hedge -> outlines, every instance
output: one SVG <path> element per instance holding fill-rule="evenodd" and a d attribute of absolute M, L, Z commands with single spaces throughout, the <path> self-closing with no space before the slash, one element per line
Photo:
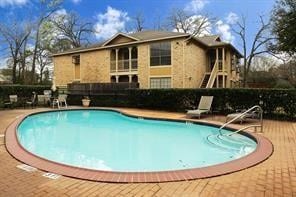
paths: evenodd
<path fill-rule="evenodd" d="M 210 95 L 214 96 L 212 107 L 213 111 L 217 113 L 224 114 L 233 112 L 238 109 L 246 109 L 256 105 L 261 105 L 264 110 L 264 116 L 270 118 L 295 120 L 296 116 L 296 90 L 272 89 L 139 89 L 137 90 L 129 90 L 112 95 L 90 95 L 91 103 L 92 106 L 131 107 L 161 110 L 183 112 L 194 107 L 197 107 L 201 96 L 206 95 Z M 74 95 L 69 95 L 68 99 L 68 103 L 74 105 L 81 105 L 81 100 L 84 96 Z"/>
<path fill-rule="evenodd" d="M 200 97 L 204 95 L 210 95 L 214 96 L 212 107 L 213 111 L 217 113 L 224 114 L 233 112 L 238 109 L 246 109 L 255 105 L 261 105 L 264 110 L 264 116 L 270 118 L 296 120 L 296 90 L 294 89 L 286 90 L 288 89 L 138 89 L 116 92 L 111 95 L 90 95 L 91 103 L 92 106 L 125 107 L 132 107 L 149 109 L 164 110 L 169 111 L 184 112 L 188 109 L 192 109 L 198 105 Z M 0 85 L 0 107 L 3 107 L 3 101 L 7 100 L 9 95 L 17 94 L 20 98 L 22 97 L 29 98 L 32 94 L 33 91 L 39 94 L 43 94 L 43 90 L 50 89 L 50 86 L 22 85 Z M 73 105 L 81 105 L 82 95 L 73 95 L 69 94 L 68 99 L 68 104 Z"/>
<path fill-rule="evenodd" d="M 37 93 L 38 94 L 43 94 L 43 91 L 46 90 L 50 89 L 50 86 L 38 85 L 0 85 L 0 107 L 3 107 L 3 101 L 8 100 L 9 100 L 9 95 L 18 95 L 19 98 L 29 98 L 33 95 L 32 94 L 33 91 Z"/>

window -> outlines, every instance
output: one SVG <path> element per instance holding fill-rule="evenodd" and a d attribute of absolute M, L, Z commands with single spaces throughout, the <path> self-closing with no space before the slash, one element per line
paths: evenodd
<path fill-rule="evenodd" d="M 234 54 L 231 59 L 231 71 L 235 70 L 236 64 L 236 58 Z"/>
<path fill-rule="evenodd" d="M 170 65 L 171 65 L 171 43 L 169 42 L 162 42 L 160 43 L 155 43 L 150 45 L 150 66 Z"/>
<path fill-rule="evenodd" d="M 72 63 L 78 65 L 76 64 L 80 64 L 80 55 L 75 55 L 73 56 L 72 57 Z"/>
<path fill-rule="evenodd" d="M 171 88 L 171 78 L 169 77 L 166 77 L 162 78 L 151 78 L 150 81 L 150 88 L 153 89 Z"/>

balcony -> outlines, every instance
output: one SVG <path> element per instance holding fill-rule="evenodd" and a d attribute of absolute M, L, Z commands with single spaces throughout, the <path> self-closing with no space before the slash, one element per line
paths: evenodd
<path fill-rule="evenodd" d="M 110 52 L 111 61 L 110 62 L 110 71 L 111 73 L 130 72 L 137 71 L 138 69 L 138 54 L 137 47 L 135 46 L 133 47 L 125 47 L 116 49 L 112 49 Z"/>
<path fill-rule="evenodd" d="M 118 68 L 116 72 L 116 60 L 112 61 L 111 62 L 110 71 L 111 73 L 118 72 L 126 72 L 137 71 L 138 69 L 138 59 L 131 59 L 131 67 L 130 65 L 130 61 L 129 59 L 126 59 L 122 60 L 118 60 Z"/>

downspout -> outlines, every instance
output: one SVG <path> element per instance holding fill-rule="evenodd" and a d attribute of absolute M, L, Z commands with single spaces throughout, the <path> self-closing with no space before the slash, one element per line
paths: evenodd
<path fill-rule="evenodd" d="M 183 82 L 183 88 L 185 88 L 185 64 L 184 60 L 185 60 L 184 56 L 184 52 L 185 48 L 186 40 L 183 41 L 182 52 L 182 70 L 183 78 L 182 76 Z"/>

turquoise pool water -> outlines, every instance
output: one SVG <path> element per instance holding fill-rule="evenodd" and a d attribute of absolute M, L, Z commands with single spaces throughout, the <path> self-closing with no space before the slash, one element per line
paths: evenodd
<path fill-rule="evenodd" d="M 133 118 L 113 111 L 95 110 L 68 110 L 70 111 L 51 112 L 41 113 L 32 115 L 23 120 L 17 129 L 17 133 L 19 141 L 24 148 L 30 152 L 43 158 L 63 164 L 91 169 L 113 171 L 159 171 L 174 170 L 203 167 L 233 160 L 249 154 L 256 149 L 256 142 L 249 138 L 242 135 L 237 134 L 230 137 L 224 136 L 217 137 L 218 129 L 214 127 L 189 123 L 189 124 L 179 122 L 152 120 Z M 231 132 L 223 129 L 223 133 L 229 133 Z"/>

